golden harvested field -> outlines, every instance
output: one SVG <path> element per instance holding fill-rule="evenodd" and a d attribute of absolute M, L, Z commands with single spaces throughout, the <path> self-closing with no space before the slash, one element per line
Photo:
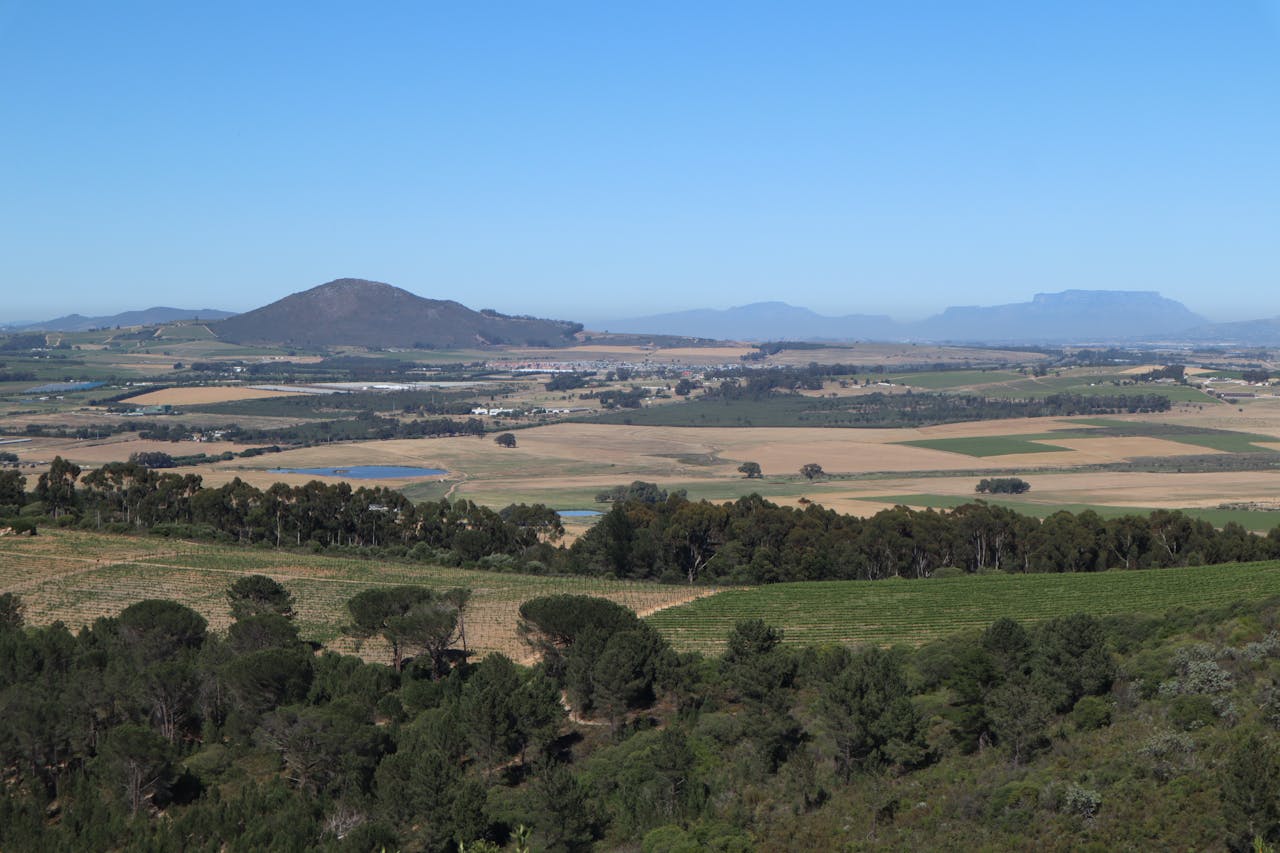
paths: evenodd
<path fill-rule="evenodd" d="M 82 466 L 96 467 L 109 462 L 127 460 L 130 454 L 144 452 L 163 452 L 173 456 L 204 453 L 210 455 L 216 455 L 226 452 L 241 452 L 249 446 L 226 442 L 176 442 L 145 440 L 136 438 L 133 434 L 127 433 L 100 440 L 94 439 L 81 440 L 67 439 L 47 440 L 45 458 L 52 458 L 48 454 L 59 455 Z"/>
<path fill-rule="evenodd" d="M 1048 502 L 1077 503 L 1093 503 L 1120 506 L 1181 507 L 1207 507 L 1226 502 L 1245 501 L 1268 502 L 1280 495 L 1280 471 L 1246 471 L 1242 472 L 1169 473 L 1125 472 L 1072 473 L 1036 475 L 1033 490 L 1037 500 Z"/>
<path fill-rule="evenodd" d="M 298 554 L 238 547 L 50 529 L 35 537 L 7 537 L 0 541 L 0 592 L 16 592 L 24 601 L 29 622 L 45 625 L 60 619 L 73 630 L 99 617 L 115 615 L 129 605 L 148 598 L 170 598 L 201 612 L 215 630 L 224 630 L 231 622 L 224 591 L 241 575 L 259 573 L 275 578 L 293 592 L 303 637 L 324 642 L 328 647 L 380 661 L 388 654 L 380 642 L 367 642 L 360 646 L 340 633 L 340 627 L 348 618 L 344 603 L 361 590 L 375 586 L 417 584 L 436 588 L 465 587 L 474 591 L 466 617 L 468 645 L 481 653 L 499 651 L 520 659 L 528 654 L 515 632 L 519 605 L 530 598 L 549 594 L 570 593 L 603 596 L 646 615 L 717 591 L 636 582 L 532 576 Z"/>
<path fill-rule="evenodd" d="M 1044 353 L 946 346 L 864 343 L 854 343 L 847 345 L 835 345 L 814 349 L 784 350 L 765 359 L 764 364 L 787 365 L 806 365 L 811 362 L 880 364 L 891 366 L 927 364 L 1005 361 L 1019 363 L 1040 361 L 1048 357 Z M 599 360 L 704 363 L 740 363 L 740 356 L 757 350 L 749 344 L 696 347 L 658 347 L 611 344 L 606 341 L 588 342 L 575 346 L 550 349 L 507 348 L 503 357 L 497 361 L 588 361 Z"/>
<path fill-rule="evenodd" d="M 1066 419 L 1038 419 L 1025 421 L 992 421 L 913 429 L 703 428 L 564 423 L 520 430 L 516 449 L 498 448 L 492 441 L 473 438 L 415 439 L 333 445 L 295 450 L 248 462 L 233 461 L 212 466 L 218 477 L 240 476 L 250 482 L 261 482 L 266 468 L 294 468 L 370 464 L 417 465 L 447 469 L 450 479 L 466 478 L 461 495 L 480 482 L 523 484 L 533 479 L 546 488 L 627 482 L 633 479 L 690 480 L 739 479 L 737 465 L 747 460 L 759 462 L 767 475 L 793 475 L 806 462 L 817 462 L 832 474 L 999 470 L 1012 466 L 1061 467 L 1126 460 L 1138 456 L 1200 455 L 1216 451 L 1156 438 L 1120 437 L 1045 439 L 1067 451 L 980 457 L 899 443 L 912 440 L 1042 433 L 1072 426 Z M 281 475 L 267 474 L 268 481 Z"/>
<path fill-rule="evenodd" d="M 1163 416 L 1165 422 L 1218 429 L 1236 430 L 1275 436 L 1280 440 L 1280 398 L 1263 397 L 1198 408 L 1181 409 Z M 1152 416 L 1124 416 L 1123 420 L 1145 420 Z"/>
<path fill-rule="evenodd" d="M 654 348 L 641 346 L 602 345 L 586 345 L 557 351 L 572 357 L 585 358 L 595 354 L 639 360 L 649 358 L 653 360 L 662 360 L 713 361 L 725 359 L 737 359 L 741 356 L 753 351 L 754 347 L 744 346 Z"/>
<path fill-rule="evenodd" d="M 297 392 L 274 391 L 250 388 L 242 386 L 189 386 L 163 389 L 146 393 L 127 399 L 127 403 L 146 406 L 153 405 L 186 405 L 214 403 L 285 396 L 296 396 Z"/>
<path fill-rule="evenodd" d="M 878 508 L 865 498 L 899 494 L 972 495 L 977 480 L 988 472 L 1026 476 L 1033 482 L 1032 502 L 1157 507 L 1209 507 L 1236 501 L 1274 501 L 1280 494 L 1279 472 L 1204 473 L 1078 472 L 1069 469 L 1149 458 L 1169 459 L 1171 469 L 1192 457 L 1223 456 L 1226 451 L 1160 437 L 1111 435 L 1085 436 L 1091 425 L 1062 417 L 956 423 L 916 429 L 665 427 L 586 423 L 559 423 L 517 430 L 517 448 L 499 448 L 490 436 L 338 443 L 175 470 L 199 475 L 214 487 L 239 477 L 263 489 L 276 481 L 299 485 L 315 478 L 305 474 L 275 474 L 269 469 L 386 465 L 404 465 L 446 469 L 443 477 L 350 481 L 355 485 L 380 485 L 407 490 L 413 498 L 466 497 L 498 508 L 514 502 L 542 502 L 559 509 L 590 508 L 597 492 L 638 479 L 655 482 L 668 489 L 686 488 L 694 498 L 730 499 L 756 489 L 773 501 L 796 503 L 802 497 L 861 516 Z M 1280 449 L 1280 400 L 1254 399 L 1240 405 L 1216 403 L 1184 405 L 1161 415 L 1112 416 L 1108 420 L 1244 431 L 1277 439 L 1261 446 Z M 127 458 L 131 453 L 156 450 L 174 455 L 244 450 L 235 444 L 144 442 L 127 433 L 101 440 L 41 439 L 14 447 L 24 461 L 47 460 L 59 453 L 86 467 Z M 998 440 L 986 444 L 1002 455 L 970 455 L 945 446 L 911 446 L 901 442 L 1011 437 L 1024 436 L 1065 449 L 1032 453 L 1006 453 Z M 815 461 L 836 478 L 807 483 L 797 475 L 801 465 Z M 755 461 L 764 468 L 765 480 L 746 482 L 736 469 L 744 461 Z M 245 391 L 232 387 L 192 391 Z M 1065 429 L 1073 436 L 1052 437 Z"/>
<path fill-rule="evenodd" d="M 911 365 L 945 363 L 949 364 L 974 362 L 985 363 L 997 362 L 1030 363 L 1046 359 L 1046 355 L 1042 353 L 1011 350 L 998 350 L 952 346 L 917 345 L 890 343 L 855 343 L 850 345 L 825 347 L 820 350 L 786 350 L 769 357 L 765 363 L 784 365 L 806 365 L 813 361 L 825 364 L 843 363 L 854 364 L 880 364 L 888 367 Z"/>
<path fill-rule="evenodd" d="M 1153 364 L 1140 365 L 1118 371 L 1122 374 L 1127 375 L 1139 375 L 1151 373 L 1152 371 L 1161 369 L 1166 365 L 1153 363 Z M 1186 375 L 1191 376 L 1203 375 L 1216 372 L 1208 368 L 1186 367 L 1185 370 Z"/>
<path fill-rule="evenodd" d="M 1042 473 L 1026 476 L 1033 486 L 1031 493 L 1014 500 L 1035 504 L 1088 505 L 1161 508 L 1213 508 L 1225 503 L 1241 502 L 1274 503 L 1280 495 L 1280 471 L 1173 473 L 1132 472 Z M 902 477 L 860 482 L 836 481 L 809 491 L 807 497 L 825 506 L 856 515 L 867 516 L 891 504 L 865 500 L 879 496 L 925 494 L 974 497 L 978 476 L 963 477 Z M 795 504 L 797 500 L 778 497 L 774 502 Z"/>

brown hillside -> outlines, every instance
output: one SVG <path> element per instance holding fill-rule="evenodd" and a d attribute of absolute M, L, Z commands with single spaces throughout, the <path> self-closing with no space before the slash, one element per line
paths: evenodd
<path fill-rule="evenodd" d="M 562 344 L 581 328 L 580 324 L 532 318 L 509 317 L 489 311 L 477 312 L 453 301 L 427 299 L 388 284 L 358 279 L 340 279 L 289 296 L 265 306 L 210 325 L 220 339 L 235 343 L 275 343 L 298 346 L 356 345 L 431 348 L 473 347 L 504 344 L 549 346 Z"/>

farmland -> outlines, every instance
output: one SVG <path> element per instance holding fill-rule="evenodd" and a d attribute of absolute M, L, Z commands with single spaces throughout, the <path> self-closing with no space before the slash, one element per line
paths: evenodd
<path fill-rule="evenodd" d="M 1162 613 L 1172 608 L 1206 606 L 1280 595 L 1280 562 L 1126 572 L 1037 575 L 989 575 L 923 580 L 812 582 L 726 589 L 567 577 L 551 577 L 314 555 L 53 529 L 31 539 L 7 539 L 0 553 L 0 592 L 15 592 L 25 600 L 29 617 L 38 625 L 60 620 L 75 628 L 146 598 L 163 597 L 181 601 L 202 613 L 219 630 L 230 622 L 224 590 L 241 574 L 266 574 L 294 592 L 301 634 L 336 649 L 381 660 L 385 650 L 375 641 L 359 646 L 342 634 L 347 599 L 372 586 L 415 584 L 440 589 L 462 586 L 475 590 L 467 616 L 468 643 L 479 652 L 501 651 L 516 658 L 528 656 L 515 631 L 518 604 L 539 595 L 566 593 L 602 596 L 623 604 L 646 616 L 678 649 L 718 653 L 729 630 L 739 619 L 760 618 L 785 630 L 790 643 L 917 644 L 1007 616 L 1028 622 L 1081 611 L 1102 615 L 1126 612 Z"/>
<path fill-rule="evenodd" d="M 1176 608 L 1198 608 L 1280 596 L 1280 563 L 1265 563 L 1103 573 L 1031 575 L 986 575 L 913 581 L 908 580 L 808 582 L 726 590 L 715 595 L 653 614 L 648 620 L 679 648 L 715 653 L 723 649 L 725 636 L 739 619 L 759 618 L 786 631 L 785 641 L 796 644 L 919 644 L 968 629 L 982 627 L 1002 616 L 1029 623 L 1078 612 L 1101 616 L 1134 613 L 1159 615 Z"/>
<path fill-rule="evenodd" d="M 1175 443 L 1220 453 L 1267 453 L 1276 452 L 1268 445 L 1277 442 L 1274 436 L 1240 431 L 1160 422 L 1129 421 L 1101 418 L 1078 418 L 1071 421 L 1060 421 L 1066 428 L 1042 434 L 990 435 L 903 441 L 904 445 L 928 448 L 977 457 L 1070 450 L 1074 447 L 1067 442 L 1073 439 L 1095 440 L 1112 439 L 1142 438 Z"/>
<path fill-rule="evenodd" d="M 633 582 L 527 575 L 342 558 L 52 529 L 34 538 L 6 539 L 0 549 L 0 592 L 13 592 L 22 597 L 33 625 L 61 621 L 74 629 L 147 598 L 166 598 L 182 602 L 204 615 L 216 629 L 224 629 L 231 622 L 225 592 L 238 576 L 265 573 L 294 592 L 301 635 L 336 649 L 381 659 L 384 651 L 377 642 L 366 642 L 362 648 L 341 634 L 341 626 L 349 620 L 344 604 L 357 593 L 370 587 L 411 584 L 440 589 L 464 587 L 474 590 L 466 621 L 468 645 L 481 652 L 500 651 L 517 658 L 528 655 L 516 634 L 517 607 L 528 598 L 565 592 L 613 599 L 643 614 L 714 590 Z"/>
<path fill-rule="evenodd" d="M 921 447 L 977 457 L 997 456 L 1015 454 L 1040 453 L 1069 450 L 1070 448 L 1041 442 L 1040 439 L 1052 438 L 1052 435 L 1040 436 L 1013 436 L 993 435 L 993 436 L 914 440 L 900 443 L 908 446 Z"/>
<path fill-rule="evenodd" d="M 792 505 L 811 501 L 858 514 L 874 511 L 884 495 L 937 495 L 949 500 L 971 496 L 978 477 L 1033 477 L 1032 513 L 1059 506 L 1191 508 L 1215 516 L 1220 503 L 1265 502 L 1280 491 L 1280 400 L 1264 395 L 1228 405 L 1183 385 L 1142 381 L 1155 365 L 1052 368 L 1040 377 L 1043 353 L 884 344 L 799 346 L 750 360 L 751 369 L 725 381 L 746 383 L 759 366 L 801 376 L 810 363 L 860 365 L 859 373 L 823 375 L 820 387 L 739 399 L 716 398 L 723 368 L 762 351 L 752 347 L 677 339 L 645 340 L 603 337 L 553 349 L 511 347 L 490 351 L 375 351 L 357 347 L 298 352 L 241 347 L 210 339 L 204 325 L 163 327 L 153 336 L 107 330 L 62 336 L 72 347 L 9 362 L 46 378 L 111 378 L 107 388 L 48 396 L 26 393 L 33 383 L 8 383 L 0 409 L 8 432 L 32 439 L 16 446 L 31 489 L 42 467 L 58 454 L 86 468 L 129 458 L 132 453 L 206 454 L 206 461 L 176 469 L 216 486 L 240 478 L 262 489 L 279 480 L 298 486 L 310 476 L 273 474 L 272 469 L 396 465 L 445 469 L 443 477 L 375 483 L 403 490 L 411 499 L 466 498 L 497 509 L 520 501 L 567 509 L 590 509 L 598 492 L 639 478 L 699 499 L 731 500 L 753 492 Z M 1114 394 L 1174 396 L 1172 411 L 1100 416 L 1008 416 L 1038 409 L 982 408 L 981 400 L 1025 400 L 1066 393 L 1093 399 Z M 517 447 L 504 449 L 481 437 L 387 438 L 414 418 L 462 420 L 478 406 L 573 408 L 574 413 L 483 416 L 476 420 L 487 433 L 516 430 Z M 447 388 L 309 395 L 252 390 L 253 383 L 389 378 L 446 380 Z M 124 427 L 198 430 L 231 424 L 250 430 L 289 430 L 288 436 L 259 435 L 230 442 L 168 442 L 120 431 Z M 640 408 L 602 412 L 600 394 L 652 382 Z M 563 359 L 590 376 L 587 387 L 547 391 L 549 377 L 524 370 L 564 370 Z M 134 405 L 152 401 L 181 408 L 175 412 L 131 418 L 89 401 L 94 398 Z M 675 395 L 673 365 L 695 381 L 686 399 Z M 282 453 L 230 459 L 253 446 L 282 446 Z M 764 479 L 745 480 L 737 469 L 748 460 L 762 466 Z M 808 481 L 797 472 L 805 464 L 818 463 L 827 476 Z M 151 387 L 128 386 L 125 380 L 147 372 Z M 934 423 L 934 419 L 996 416 L 1000 419 Z M 1251 530 L 1269 519 L 1247 518 Z"/>
<path fill-rule="evenodd" d="M 154 406 L 159 405 L 184 406 L 287 396 L 289 392 L 263 390 L 242 386 L 214 385 L 212 386 L 183 386 L 151 391 L 127 398 L 128 404 L 142 406 Z"/>

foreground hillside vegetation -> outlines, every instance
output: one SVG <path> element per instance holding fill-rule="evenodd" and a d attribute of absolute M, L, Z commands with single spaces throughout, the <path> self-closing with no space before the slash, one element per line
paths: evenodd
<path fill-rule="evenodd" d="M 785 645 L 783 632 L 761 620 L 742 619 L 729 630 L 719 659 L 678 653 L 630 610 L 600 599 L 562 594 L 530 600 L 520 608 L 522 635 L 541 663 L 525 668 L 496 653 L 475 664 L 458 646 L 468 602 L 466 589 L 379 588 L 352 596 L 347 605 L 351 634 L 385 636 L 398 649 L 390 665 L 313 651 L 292 617 L 305 603 L 268 578 L 248 574 L 224 589 L 234 620 L 225 633 L 211 631 L 202 616 L 175 601 L 143 600 L 72 635 L 62 624 L 28 627 L 21 598 L 0 595 L 0 773 L 0 848 L 9 849 L 273 850 L 403 851 L 641 849 L 645 851 L 829 849 L 994 849 L 1247 848 L 1280 840 L 1280 659 L 1280 600 L 1155 616 L 1064 616 L 1029 626 L 1007 618 L 912 649 Z"/>

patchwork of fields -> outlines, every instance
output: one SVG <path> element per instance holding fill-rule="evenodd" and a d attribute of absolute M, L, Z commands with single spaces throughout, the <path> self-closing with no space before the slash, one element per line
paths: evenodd
<path fill-rule="evenodd" d="M 1029 495 L 987 499 L 1035 515 L 1091 509 L 1106 517 L 1173 507 L 1220 526 L 1231 521 L 1260 532 L 1280 524 L 1280 459 L 1280 399 L 1266 396 L 1225 404 L 1190 386 L 1134 382 L 1137 370 L 1080 368 L 1038 378 L 1014 369 L 894 373 L 897 365 L 920 362 L 922 350 L 898 345 L 857 345 L 823 352 L 823 363 L 880 363 L 888 371 L 829 379 L 819 391 L 739 400 L 667 399 L 584 422 L 489 421 L 494 430 L 516 429 L 516 448 L 497 447 L 490 436 L 319 443 L 274 454 L 179 468 L 213 487 L 239 477 L 263 489 L 278 480 L 300 485 L 312 476 L 275 474 L 269 469 L 396 465 L 446 469 L 440 478 L 352 482 L 397 487 L 413 499 L 467 498 L 496 508 L 523 501 L 563 510 L 596 508 L 595 494 L 636 479 L 686 491 L 691 499 L 730 500 L 753 492 L 791 506 L 813 502 L 862 516 L 899 503 L 917 507 L 951 507 L 974 499 L 974 485 L 983 476 L 1019 475 L 1033 484 Z M 51 530 L 34 539 L 0 539 L 0 590 L 20 593 L 32 621 L 82 625 L 148 597 L 170 597 L 196 607 L 219 629 L 229 622 L 224 590 L 239 574 L 267 573 L 295 591 L 302 633 L 329 646 L 378 659 L 384 653 L 375 642 L 358 647 L 342 634 L 347 599 L 371 585 L 409 584 L 474 588 L 467 638 L 475 649 L 526 655 L 515 633 L 516 608 L 531 596 L 567 592 L 605 596 L 642 612 L 680 648 L 717 652 L 736 619 L 758 617 L 783 627 L 794 642 L 918 643 L 1006 615 L 1032 620 L 1083 610 L 1096 613 L 1151 612 L 1280 594 L 1280 564 L 1092 575 L 975 577 L 921 582 L 827 583 L 718 590 L 579 578 L 554 578 Z M 847 408 L 858 395 L 926 391 L 1008 400 L 1070 395 L 1162 394 L 1176 403 L 1170 412 L 1094 417 L 1008 418 L 917 427 L 865 428 Z M 193 385 L 147 392 L 129 402 L 180 405 L 183 413 L 147 423 L 235 423 L 260 429 L 356 414 L 356 402 L 389 417 L 412 417 L 412 397 L 356 395 L 338 402 L 232 386 Z M 77 375 L 104 379 L 115 371 L 171 370 L 176 359 L 280 358 L 280 350 L 238 348 L 209 339 L 205 327 L 189 326 L 156 353 L 146 341 L 125 353 L 108 341 L 76 336 Z M 237 453 L 246 447 L 225 443 L 170 443 L 120 433 L 83 438 L 36 437 L 15 446 L 25 461 L 43 463 L 59 454 L 89 468 L 143 451 Z M 95 426 L 106 416 L 86 404 L 98 391 L 32 399 L 25 383 L 7 385 L 0 410 L 10 425 Z M 598 344 L 554 351 L 511 352 L 510 360 L 566 358 L 737 364 L 749 347 L 665 349 Z M 599 405 L 595 399 L 543 388 L 543 378 L 494 378 L 484 392 L 507 405 Z M 463 351 L 412 355 L 432 361 L 475 361 L 491 355 Z M 996 353 L 939 348 L 930 359 L 991 359 Z M 813 350 L 780 353 L 775 363 L 808 364 Z M 761 466 L 765 478 L 746 480 L 737 469 L 748 460 Z M 828 476 L 805 480 L 799 468 L 818 463 Z M 62 376 L 33 359 L 31 369 L 42 379 Z M 405 353 L 347 354 L 402 361 Z M 593 520 L 573 519 L 570 539 Z M 438 392 L 436 402 L 465 392 Z"/>

